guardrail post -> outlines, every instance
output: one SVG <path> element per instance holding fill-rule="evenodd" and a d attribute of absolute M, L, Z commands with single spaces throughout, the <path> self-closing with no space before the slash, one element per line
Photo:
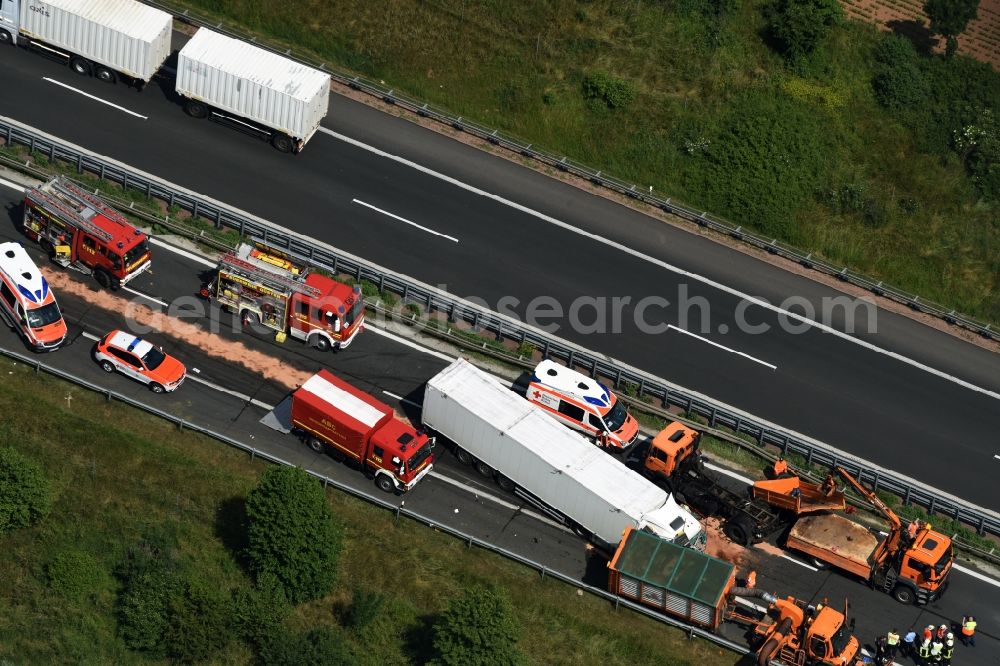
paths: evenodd
<path fill-rule="evenodd" d="M 50 144 L 49 146 L 48 157 L 50 161 L 50 162 L 55 160 L 55 144 Z"/>
<path fill-rule="evenodd" d="M 927 510 L 929 515 L 933 515 L 935 513 L 936 505 L 936 498 L 932 496 L 929 501 L 928 510 Z"/>
<path fill-rule="evenodd" d="M 124 172 L 122 178 L 122 186 L 123 192 L 127 192 L 129 184 L 129 177 L 127 172 Z"/>
<path fill-rule="evenodd" d="M 905 488 L 904 495 L 902 501 L 904 506 L 908 506 L 911 501 L 911 488 L 907 485 Z"/>
<path fill-rule="evenodd" d="M 806 465 L 808 466 L 812 464 L 812 460 L 814 452 L 814 450 L 811 446 L 807 450 L 806 461 Z"/>
<path fill-rule="evenodd" d="M 877 492 L 879 488 L 880 478 L 880 474 L 878 470 L 875 470 L 873 473 L 874 476 L 873 481 L 873 485 L 872 492 Z"/>
<path fill-rule="evenodd" d="M 546 575 L 547 569 L 544 565 L 540 572 L 541 576 L 541 580 L 544 580 Z"/>
<path fill-rule="evenodd" d="M 573 368 L 574 364 L 574 352 L 573 350 L 569 350 L 567 360 L 567 367 L 572 368 Z"/>
<path fill-rule="evenodd" d="M 214 221 L 214 225 L 216 229 L 222 229 L 222 213 L 221 209 L 216 209 L 215 219 Z"/>
<path fill-rule="evenodd" d="M 713 405 L 709 419 L 709 427 L 716 428 L 717 408 Z"/>
<path fill-rule="evenodd" d="M 106 390 L 106 400 L 107 402 L 111 402 L 112 400 L 112 393 L 109 389 L 107 392 Z"/>
<path fill-rule="evenodd" d="M 198 217 L 199 215 L 199 210 L 198 201 L 194 199 L 192 206 L 191 216 L 194 217 Z"/>
<path fill-rule="evenodd" d="M 41 365 L 40 361 L 36 361 L 35 366 L 35 374 L 39 374 L 41 369 Z"/>

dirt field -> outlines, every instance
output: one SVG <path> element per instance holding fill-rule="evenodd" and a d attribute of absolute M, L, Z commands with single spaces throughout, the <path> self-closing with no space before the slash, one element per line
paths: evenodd
<path fill-rule="evenodd" d="M 931 35 L 928 30 L 929 21 L 922 10 L 923 0 L 841 0 L 848 17 L 876 24 L 881 29 L 894 31 L 908 36 L 918 44 L 924 44 L 938 52 L 944 51 L 944 40 Z M 1000 70 L 1000 0 L 981 0 L 978 11 L 978 18 L 970 23 L 965 33 L 958 37 L 959 53 L 990 63 L 995 69 Z"/>

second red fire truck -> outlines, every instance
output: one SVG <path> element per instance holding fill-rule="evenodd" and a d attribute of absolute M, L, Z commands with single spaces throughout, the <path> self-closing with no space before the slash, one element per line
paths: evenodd
<path fill-rule="evenodd" d="M 150 268 L 151 264 L 147 235 L 135 227 L 120 213 L 63 176 L 59 176 L 39 187 L 30 189 L 26 192 L 23 224 L 27 237 L 39 243 L 55 263 L 93 274 L 102 287 L 116 289 Z"/>
<path fill-rule="evenodd" d="M 346 348 L 363 328 L 365 307 L 360 288 L 338 282 L 329 277 L 311 270 L 280 251 L 259 244 L 253 245 L 242 243 L 237 249 L 221 258 L 214 279 L 202 288 L 201 296 L 215 300 L 225 308 L 238 313 L 245 324 L 262 325 L 277 332 L 277 340 L 282 341 L 286 335 L 304 341 L 322 351 Z"/>

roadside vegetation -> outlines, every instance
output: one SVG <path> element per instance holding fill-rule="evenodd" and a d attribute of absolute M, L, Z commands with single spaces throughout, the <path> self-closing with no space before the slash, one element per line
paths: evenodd
<path fill-rule="evenodd" d="M 327 492 L 297 469 L 269 466 L 218 443 L 2 359 L 0 410 L 20 417 L 0 424 L 0 541 L 4 554 L 0 567 L 0 660 L 6 664 L 211 662 L 237 664 L 530 664 L 733 664 L 734 655 L 599 600 L 508 561 L 334 491 Z M 482 660 L 484 644 L 496 658 Z"/>
<path fill-rule="evenodd" d="M 935 56 L 866 24 L 846 20 L 835 0 L 700 0 L 590 1 L 346 0 L 337 3 L 222 0 L 174 0 L 174 4 L 250 30 L 325 63 L 351 70 L 616 175 L 687 202 L 978 317 L 1000 322 L 1000 76 L 988 66 L 963 56 Z"/>

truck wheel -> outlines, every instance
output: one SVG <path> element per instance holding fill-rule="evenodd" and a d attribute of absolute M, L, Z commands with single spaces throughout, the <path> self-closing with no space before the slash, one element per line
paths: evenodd
<path fill-rule="evenodd" d="M 307 443 L 310 449 L 317 453 L 323 453 L 325 448 L 324 442 L 315 437 L 310 437 Z"/>
<path fill-rule="evenodd" d="M 324 353 L 330 351 L 332 347 L 331 341 L 322 335 L 316 334 L 313 340 L 312 346 L 319 351 Z"/>
<path fill-rule="evenodd" d="M 0 29 L 0 45 L 12 44 L 14 40 L 12 36 L 8 31 Z"/>
<path fill-rule="evenodd" d="M 117 75 L 111 70 L 102 66 L 97 66 L 94 72 L 94 76 L 99 80 L 108 83 L 113 84 L 117 84 Z"/>
<path fill-rule="evenodd" d="M 391 477 L 385 474 L 380 474 L 375 478 L 375 483 L 378 488 L 384 492 L 389 493 L 395 493 L 396 487 Z"/>
<path fill-rule="evenodd" d="M 248 310 L 243 310 L 240 315 L 240 319 L 248 326 L 255 326 L 260 324 L 260 317 L 256 312 Z"/>
<path fill-rule="evenodd" d="M 492 467 L 481 461 L 477 461 L 475 464 L 475 468 L 477 472 L 481 475 L 485 477 L 492 477 L 494 471 Z"/>
<path fill-rule="evenodd" d="M 204 103 L 193 100 L 187 100 L 184 105 L 184 109 L 187 114 L 193 118 L 200 119 L 206 118 L 209 112 L 208 108 Z"/>
<path fill-rule="evenodd" d="M 98 269 L 94 274 L 96 280 L 103 288 L 110 289 L 113 283 L 112 278 L 106 271 Z"/>
<path fill-rule="evenodd" d="M 282 133 L 275 133 L 271 140 L 272 146 L 280 152 L 285 153 L 291 152 L 294 147 L 294 143 L 290 136 Z"/>
<path fill-rule="evenodd" d="M 500 488 L 506 492 L 510 493 L 514 492 L 516 488 L 516 484 L 510 479 L 502 474 L 497 474 L 497 482 Z"/>
<path fill-rule="evenodd" d="M 91 64 L 85 59 L 78 56 L 74 56 L 69 63 L 71 69 L 76 73 L 83 76 L 89 76 L 92 72 Z"/>
<path fill-rule="evenodd" d="M 912 589 L 903 585 L 898 585 L 893 591 L 892 596 L 900 603 L 906 605 L 912 605 L 916 600 L 916 595 Z"/>
<path fill-rule="evenodd" d="M 726 537 L 738 545 L 746 547 L 750 545 L 753 531 L 752 525 L 749 525 L 749 521 L 743 516 L 739 516 L 726 522 L 723 526 L 723 532 Z"/>
<path fill-rule="evenodd" d="M 456 448 L 456 456 L 459 462 L 464 465 L 472 465 L 475 461 L 474 457 L 468 452 L 461 448 Z"/>

